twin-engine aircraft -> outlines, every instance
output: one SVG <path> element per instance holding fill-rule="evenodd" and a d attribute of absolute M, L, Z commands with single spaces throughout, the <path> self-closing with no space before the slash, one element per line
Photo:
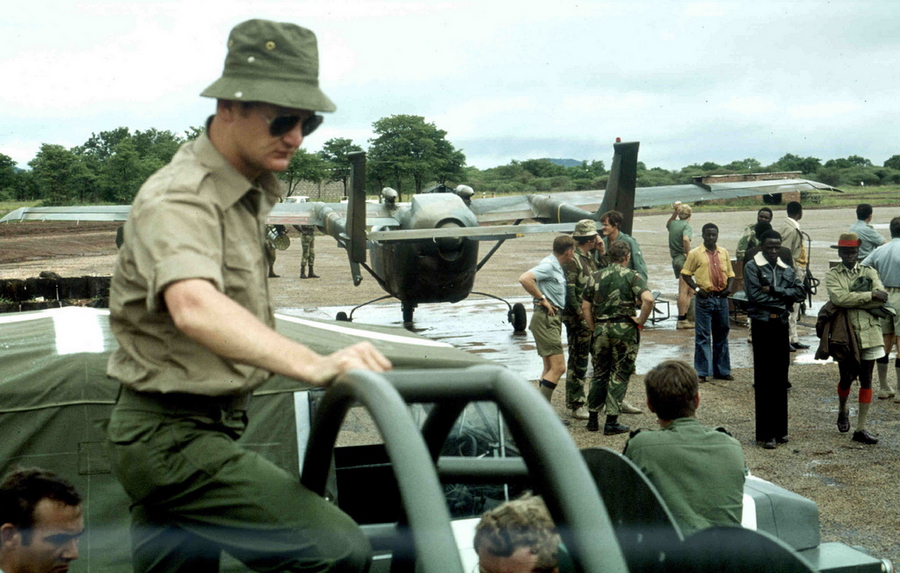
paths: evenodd
<path fill-rule="evenodd" d="M 617 142 L 606 190 L 564 192 L 475 199 L 471 188 L 462 186 L 454 193 L 417 194 L 407 203 L 396 202 L 397 193 L 386 187 L 380 204 L 367 203 L 365 192 L 365 152 L 351 155 L 353 173 L 348 203 L 280 203 L 269 213 L 268 224 L 313 225 L 336 240 L 347 252 L 354 285 L 358 286 L 363 278 L 361 268 L 365 268 L 387 294 L 371 302 L 392 297 L 400 299 L 404 323 L 410 324 L 419 303 L 457 302 L 471 295 L 476 274 L 507 239 L 520 237 L 529 233 L 572 232 L 577 221 L 588 218 L 597 221 L 608 210 L 623 212 L 622 232 L 631 233 L 634 209 L 681 201 L 685 203 L 806 190 L 838 190 L 828 185 L 801 179 L 785 179 L 635 188 L 639 142 Z M 0 221 L 29 220 L 70 220 L 125 221 L 130 206 L 89 207 L 25 208 L 14 210 Z M 507 303 L 509 320 L 516 331 L 524 330 L 527 321 L 524 305 Z M 482 240 L 495 243 L 479 261 L 479 244 Z M 358 305 L 350 314 L 338 313 L 338 320 L 350 320 Z M 521 224 L 528 219 L 541 224 Z"/>

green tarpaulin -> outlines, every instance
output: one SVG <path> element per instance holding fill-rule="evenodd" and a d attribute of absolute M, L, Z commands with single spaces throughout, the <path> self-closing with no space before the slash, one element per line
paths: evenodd
<path fill-rule="evenodd" d="M 130 572 L 128 499 L 110 472 L 105 453 L 103 427 L 118 392 L 118 383 L 105 377 L 106 362 L 116 343 L 110 332 L 107 310 L 70 307 L 41 311 L 0 315 L 0 448 L 0 470 L 4 473 L 16 465 L 44 467 L 65 476 L 75 484 L 84 498 L 86 533 L 81 542 L 81 558 L 72 565 L 71 571 Z M 277 315 L 277 330 L 323 354 L 362 340 L 369 340 L 391 359 L 397 369 L 453 368 L 488 363 L 485 359 L 397 328 L 340 323 Z M 303 428 L 298 428 L 293 391 L 305 389 L 302 384 L 277 376 L 259 389 L 250 409 L 251 424 L 241 443 L 258 451 L 288 471 L 298 475 L 297 435 L 303 435 Z"/>

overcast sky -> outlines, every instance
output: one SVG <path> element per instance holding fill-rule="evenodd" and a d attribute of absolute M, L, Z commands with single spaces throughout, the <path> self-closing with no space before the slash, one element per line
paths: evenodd
<path fill-rule="evenodd" d="M 390 114 L 419 114 L 448 132 L 448 139 L 466 154 L 468 164 L 483 169 L 519 160 L 545 157 L 611 161 L 614 138 L 641 141 L 640 159 L 648 165 L 676 169 L 695 162 L 723 162 L 752 157 L 769 164 L 788 152 L 824 160 L 861 154 L 879 165 L 900 150 L 900 33 L 900 1 L 721 1 L 717 2 L 619 1 L 340 1 L 53 0 L 17 3 L 5 10 L 0 25 L 0 151 L 26 167 L 44 142 L 70 147 L 84 143 L 93 133 L 117 128 L 170 130 L 179 134 L 189 127 L 202 125 L 215 103 L 197 95 L 221 73 L 228 31 L 237 23 L 256 16 L 300 24 L 317 32 L 321 59 L 321 86 L 339 108 L 303 146 L 315 152 L 330 137 L 346 137 L 367 148 L 373 122 Z"/>

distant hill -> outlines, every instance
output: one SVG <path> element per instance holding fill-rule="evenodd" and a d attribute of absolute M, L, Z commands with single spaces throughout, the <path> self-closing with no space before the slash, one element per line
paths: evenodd
<path fill-rule="evenodd" d="M 582 165 L 583 161 L 579 160 L 571 159 L 562 159 L 544 158 L 552 163 L 566 167 L 576 167 Z"/>

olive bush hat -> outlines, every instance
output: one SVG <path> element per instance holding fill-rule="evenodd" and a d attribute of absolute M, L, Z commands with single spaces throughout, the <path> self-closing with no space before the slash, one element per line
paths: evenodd
<path fill-rule="evenodd" d="M 588 219 L 583 219 L 577 223 L 572 237 L 589 237 L 598 235 L 596 227 L 595 221 Z"/>
<path fill-rule="evenodd" d="M 232 29 L 228 41 L 228 49 L 222 76 L 202 92 L 200 96 L 237 101 L 257 101 L 289 108 L 328 112 L 336 111 L 336 105 L 318 88 L 318 53 L 316 36 L 312 31 L 293 24 L 254 19 L 239 24 Z"/>

